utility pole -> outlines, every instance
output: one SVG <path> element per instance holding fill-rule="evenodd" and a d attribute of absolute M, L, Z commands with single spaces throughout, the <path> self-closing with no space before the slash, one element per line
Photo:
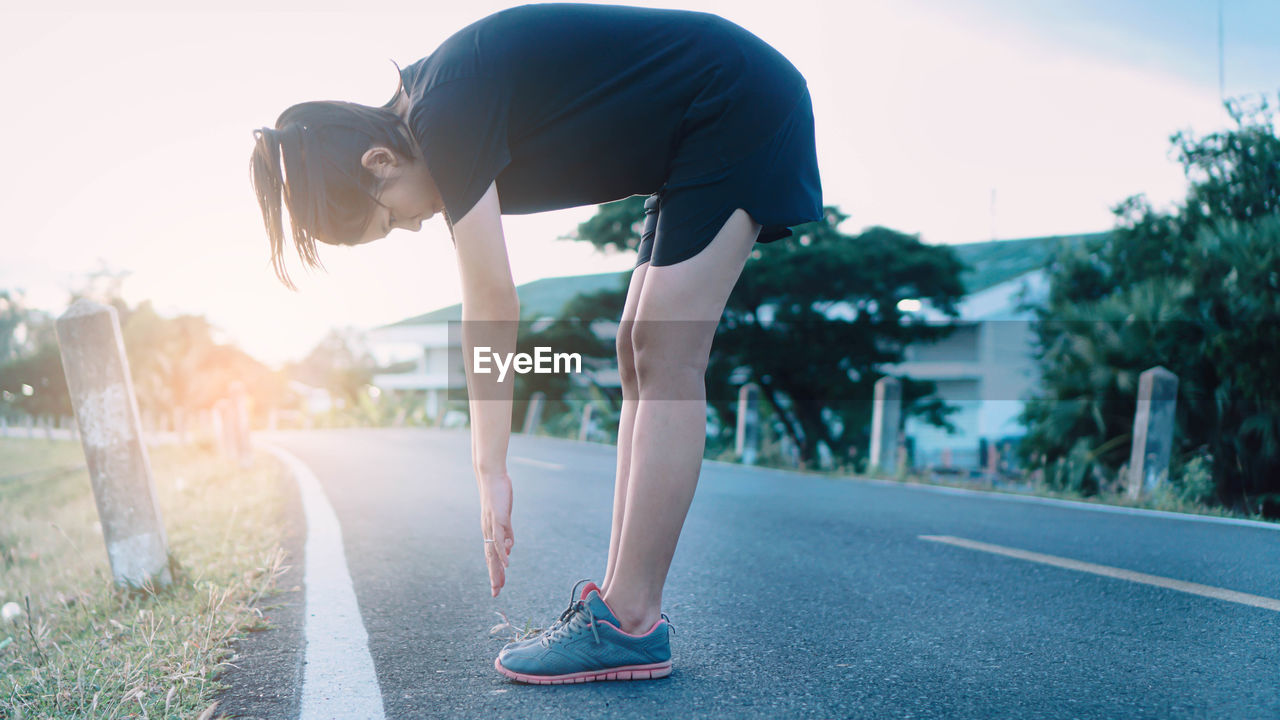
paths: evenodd
<path fill-rule="evenodd" d="M 1223 17 L 1224 13 L 1224 0 L 1219 0 L 1218 5 L 1218 61 L 1220 101 L 1225 107 L 1225 85 L 1224 62 L 1224 21 Z"/>
<path fill-rule="evenodd" d="M 991 187 L 990 206 L 991 236 L 992 241 L 997 240 L 996 225 L 996 187 Z"/>

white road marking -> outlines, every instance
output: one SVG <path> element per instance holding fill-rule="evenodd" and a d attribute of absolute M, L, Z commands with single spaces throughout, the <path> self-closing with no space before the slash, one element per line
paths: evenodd
<path fill-rule="evenodd" d="M 1236 525 L 1276 531 L 1280 531 L 1280 523 L 1247 519 L 1140 508 L 1094 502 L 1037 496 L 1013 491 L 991 490 L 982 490 L 924 483 L 898 481 L 875 478 L 844 476 L 839 479 L 851 479 L 861 482 L 889 486 L 896 486 L 944 494 L 978 496 L 992 499 L 1060 506 L 1082 510 L 1139 516 L 1159 517 L 1189 521 Z"/>
<path fill-rule="evenodd" d="M 561 464 L 517 456 L 512 456 L 509 458 L 513 461 L 538 467 L 556 470 L 564 470 L 565 466 Z"/>
<path fill-rule="evenodd" d="M 996 545 L 957 537 L 920 535 L 920 539 L 949 544 L 958 546 L 1056 566 L 1180 591 L 1280 612 L 1280 600 L 1225 589 L 1102 565 Z"/>
<path fill-rule="evenodd" d="M 314 473 L 296 456 L 272 444 L 255 441 L 290 467 L 299 487 L 307 525 L 305 552 L 305 662 L 299 720 L 346 719 L 385 720 L 379 684 L 368 646 L 368 636 L 361 617 L 345 557 L 340 525 L 335 513 Z"/>

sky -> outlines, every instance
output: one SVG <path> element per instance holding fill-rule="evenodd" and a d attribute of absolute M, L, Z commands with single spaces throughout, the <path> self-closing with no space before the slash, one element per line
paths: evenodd
<path fill-rule="evenodd" d="M 89 4 L 53 3 L 37 14 L 0 10 L 0 90 L 6 99 L 0 135 L 6 171 L 0 179 L 0 288 L 23 291 L 28 304 L 60 314 L 84 275 L 100 267 L 129 272 L 122 288 L 130 305 L 149 298 L 162 314 L 201 313 L 219 328 L 219 341 L 235 343 L 271 366 L 302 358 L 331 327 L 370 328 L 459 301 L 458 271 L 443 217 L 361 247 L 319 246 L 326 271 L 305 271 L 294 254 L 287 260 L 297 293 L 282 286 L 271 271 L 269 244 L 248 172 L 254 129 L 273 125 L 281 111 L 297 102 L 330 98 L 380 106 L 396 88 L 394 61 L 402 67 L 426 55 L 456 29 L 516 2 L 385 1 L 358 11 L 336 0 L 230 0 L 209 11 L 175 10 L 173 3 L 114 3 L 110 12 Z M 1162 208 L 1184 196 L 1186 184 L 1168 141 L 1174 131 L 1210 132 L 1230 126 L 1219 99 L 1218 4 L 1215 0 L 836 0 L 631 2 L 625 4 L 710 11 L 741 25 L 781 51 L 806 77 L 812 96 L 824 202 L 847 212 L 846 233 L 879 224 L 941 244 L 1106 230 L 1114 225 L 1110 207 L 1141 192 Z M 629 269 L 635 253 L 596 251 L 587 243 L 559 240 L 596 211 L 589 206 L 503 218 L 514 280 Z M 1225 95 L 1280 92 L 1280 4 L 1270 0 L 1222 0 Z"/>

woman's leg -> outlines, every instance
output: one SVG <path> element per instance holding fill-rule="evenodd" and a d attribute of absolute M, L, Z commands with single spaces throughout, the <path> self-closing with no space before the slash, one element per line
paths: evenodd
<path fill-rule="evenodd" d="M 600 587 L 602 596 L 607 589 L 613 576 L 625 512 L 634 420 L 639 396 L 631 339 L 631 330 L 645 276 L 650 263 L 646 262 L 635 266 L 631 277 L 617 336 L 617 354 L 623 400 L 620 414 L 617 444 L 617 464 L 611 535 L 606 572 Z"/>
<path fill-rule="evenodd" d="M 639 395 L 632 433 L 625 510 L 613 573 L 603 598 L 619 617 L 624 632 L 645 632 L 659 619 L 663 586 L 697 483 L 705 444 L 706 424 L 705 371 L 716 326 L 761 228 L 741 207 L 732 213 L 712 241 L 696 255 L 674 265 L 647 268 L 631 333 Z"/>

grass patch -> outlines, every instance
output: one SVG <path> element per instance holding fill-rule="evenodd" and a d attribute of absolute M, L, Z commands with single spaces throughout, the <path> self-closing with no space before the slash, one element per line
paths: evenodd
<path fill-rule="evenodd" d="M 60 467 L 68 467 L 84 465 L 85 459 L 79 442 L 71 442 L 59 440 L 46 440 L 38 435 L 32 439 L 0 438 L 0 482 L 5 482 L 5 478 L 10 478 L 38 470 Z"/>
<path fill-rule="evenodd" d="M 281 548 L 284 468 L 268 453 L 255 453 L 253 469 L 243 470 L 219 457 L 208 443 L 149 447 L 156 489 L 168 537 L 173 584 L 165 588 L 128 589 L 114 586 L 87 471 L 28 472 L 33 468 L 84 462 L 78 441 L 0 438 L 0 468 L 25 467 L 28 474 L 0 483 L 0 603 L 17 602 L 25 612 L 13 623 L 0 622 L 0 719 L 68 717 L 177 719 L 212 716 L 212 699 L 224 687 L 216 678 L 226 664 L 230 642 L 242 633 L 267 628 L 255 601 L 274 592 L 276 578 L 286 569 Z"/>
<path fill-rule="evenodd" d="M 1093 504 L 1166 511 L 1217 517 L 1252 520 L 1262 522 L 1275 522 L 1261 513 L 1241 513 L 1219 505 L 1210 505 L 1181 494 L 1169 483 L 1162 484 L 1153 492 L 1134 499 L 1125 491 L 1116 492 L 1104 490 L 1096 494 L 1087 495 L 1077 491 L 1056 488 L 1026 478 L 1019 487 L 999 488 L 984 480 L 967 480 L 943 476 L 933 473 L 923 474 L 912 471 L 894 476 L 889 474 L 865 475 L 876 479 L 998 492 L 1021 495 L 1079 501 Z"/>
<path fill-rule="evenodd" d="M 1104 490 L 1094 495 L 1086 495 L 1078 491 L 1056 488 L 1028 477 L 1015 481 L 1005 478 L 1006 487 L 1000 487 L 988 480 L 910 469 L 897 473 L 856 473 L 846 467 L 827 470 L 805 467 L 790 467 L 779 458 L 769 458 L 758 462 L 754 467 L 802 473 L 832 478 L 863 478 L 1049 498 L 1072 500 L 1095 504 L 1147 509 L 1275 523 L 1262 512 L 1240 512 L 1221 505 L 1207 503 L 1199 499 L 1211 495 L 1212 483 L 1204 464 L 1193 461 L 1181 483 L 1166 482 L 1151 493 L 1132 500 L 1125 491 Z M 735 464 L 740 464 L 731 448 L 708 459 Z"/>
<path fill-rule="evenodd" d="M 501 640 L 504 644 L 529 639 L 542 634 L 545 628 L 534 625 L 532 619 L 527 619 L 521 628 L 511 623 L 507 615 L 499 610 L 494 613 L 502 618 L 502 622 L 495 625 L 490 629 L 490 636 Z"/>

